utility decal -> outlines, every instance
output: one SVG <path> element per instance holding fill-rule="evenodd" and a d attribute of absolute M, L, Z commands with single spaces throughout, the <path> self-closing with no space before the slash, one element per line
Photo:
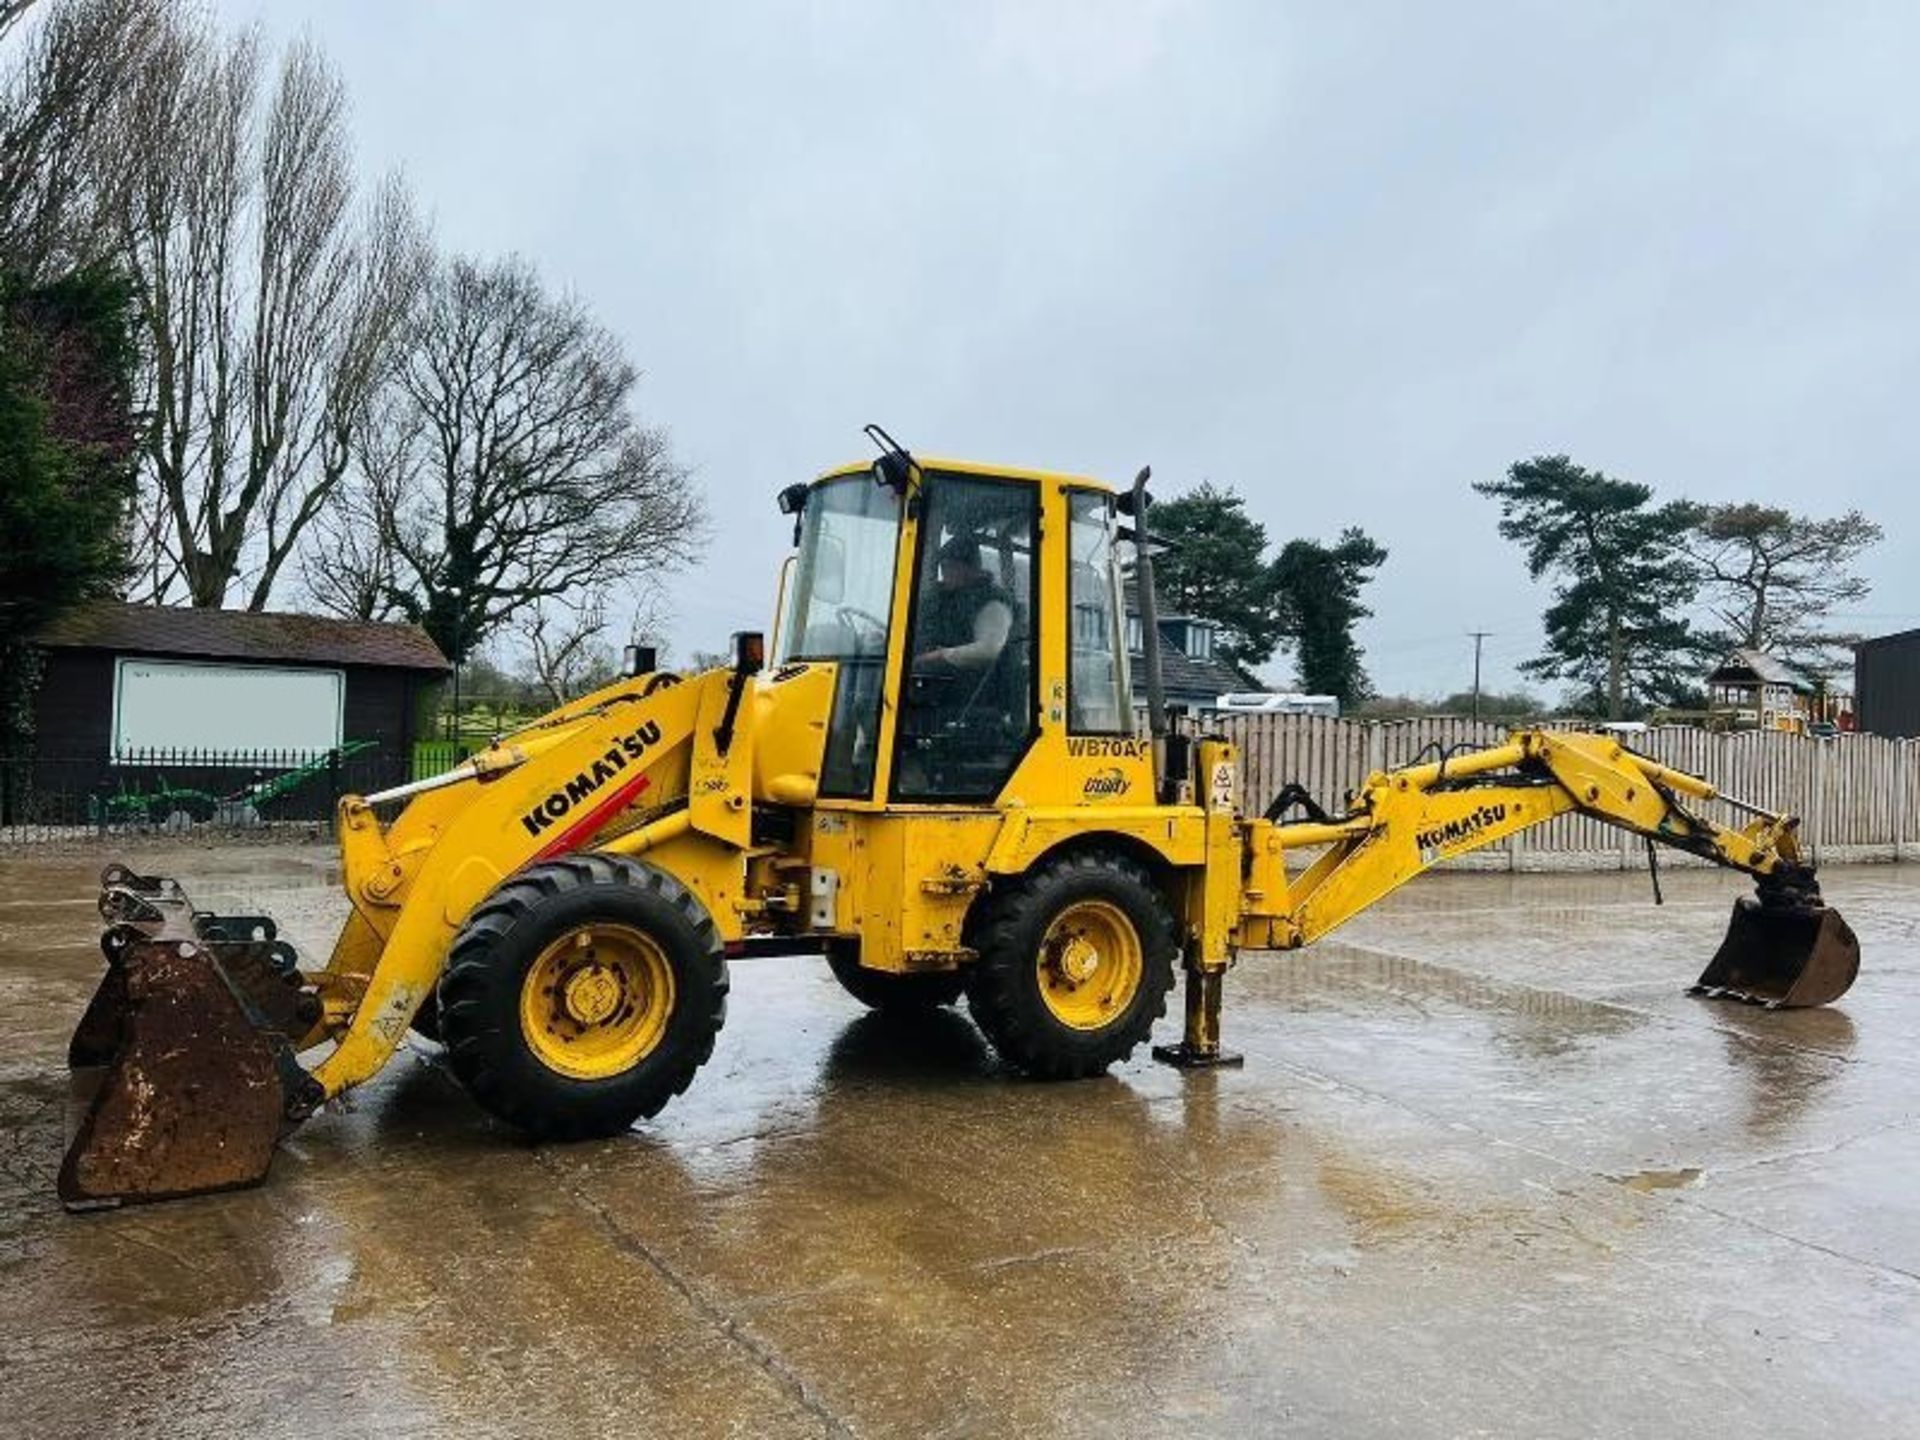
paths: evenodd
<path fill-rule="evenodd" d="M 1125 794 L 1131 784 L 1125 774 L 1118 767 L 1109 767 L 1096 773 L 1085 782 L 1082 794 L 1089 799 Z"/>
<path fill-rule="evenodd" d="M 1503 803 L 1482 806 L 1464 816 L 1416 833 L 1416 844 L 1423 853 L 1450 848 L 1471 840 L 1487 828 L 1506 820 L 1509 807 Z"/>
<path fill-rule="evenodd" d="M 586 767 L 523 814 L 521 820 L 528 834 L 537 837 L 593 796 L 607 783 L 645 755 L 648 749 L 661 739 L 661 730 L 657 721 L 648 720 L 630 732 L 617 736 L 612 744 Z"/>
<path fill-rule="evenodd" d="M 1129 738 L 1103 737 L 1069 737 L 1067 743 L 1069 756 L 1077 758 L 1124 759 L 1139 759 L 1147 753 L 1148 742 Z"/>

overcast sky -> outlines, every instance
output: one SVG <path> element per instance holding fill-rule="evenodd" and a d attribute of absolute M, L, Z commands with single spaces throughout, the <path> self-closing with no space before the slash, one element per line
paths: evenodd
<path fill-rule="evenodd" d="M 1890 532 L 1867 566 L 1876 590 L 1851 623 L 1871 632 L 1920 625 L 1915 443 L 1920 431 L 1920 6 L 1071 3 L 519 4 L 224 0 L 230 18 L 317 37 L 347 77 L 365 170 L 404 169 L 447 248 L 487 255 L 517 250 L 585 298 L 643 366 L 642 412 L 668 427 L 716 517 L 709 562 L 677 586 L 674 649 L 718 648 L 729 630 L 766 624 L 786 535 L 772 505 L 780 485 L 868 452 L 858 427 L 877 419 L 914 449 L 1127 479 L 1149 461 L 1164 495 L 1206 479 L 1238 488 L 1275 540 L 1361 525 L 1389 548 L 1362 638 L 1382 690 L 1442 693 L 1469 681 L 1472 629 L 1488 629 L 1489 680 L 1504 684 L 1535 646 L 1545 599 L 1469 484 L 1541 451 L 1704 500 L 1756 498 L 1826 514 L 1857 505 Z"/>

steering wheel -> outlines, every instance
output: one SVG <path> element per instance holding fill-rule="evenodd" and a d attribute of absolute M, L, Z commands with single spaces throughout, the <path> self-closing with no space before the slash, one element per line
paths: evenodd
<path fill-rule="evenodd" d="M 864 624 L 880 641 L 878 648 L 884 654 L 887 631 L 887 624 L 865 610 L 849 605 L 838 605 L 836 609 L 836 618 L 850 630 L 854 630 L 857 624 Z M 858 653 L 865 653 L 865 648 L 856 635 L 856 645 L 860 646 Z"/>

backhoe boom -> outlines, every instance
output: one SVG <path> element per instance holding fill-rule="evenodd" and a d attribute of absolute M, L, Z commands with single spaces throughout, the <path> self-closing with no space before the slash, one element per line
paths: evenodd
<path fill-rule="evenodd" d="M 1285 822 L 1276 817 L 1250 824 L 1256 874 L 1239 940 L 1247 948 L 1296 948 L 1319 939 L 1426 870 L 1570 813 L 1583 814 L 1750 875 L 1813 883 L 1799 856 L 1794 818 L 1758 812 L 1743 828 L 1730 828 L 1687 809 L 1681 798 L 1704 801 L 1719 798 L 1712 784 L 1639 755 L 1606 735 L 1528 730 L 1502 745 L 1387 772 L 1375 772 L 1341 819 Z M 1321 845 L 1326 848 L 1296 881 L 1286 879 L 1285 855 Z"/>

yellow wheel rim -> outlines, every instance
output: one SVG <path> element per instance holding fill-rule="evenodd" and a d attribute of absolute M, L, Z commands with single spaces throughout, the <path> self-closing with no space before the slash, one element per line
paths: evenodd
<path fill-rule="evenodd" d="M 1053 921 L 1042 940 L 1037 960 L 1040 995 L 1050 1012 L 1065 1025 L 1078 1030 L 1098 1030 L 1115 1021 L 1128 1009 L 1140 985 L 1144 970 L 1143 950 L 1136 928 L 1122 909 L 1106 900 L 1086 900 L 1069 905 Z"/>
<path fill-rule="evenodd" d="M 523 1036 L 534 1054 L 546 1067 L 572 1078 L 594 1081 L 622 1074 L 647 1057 L 661 1042 L 674 1008 L 675 987 L 672 969 L 658 943 L 643 932 L 628 926 L 596 924 L 574 928 L 547 946 L 529 969 L 521 989 L 520 1013 Z"/>

